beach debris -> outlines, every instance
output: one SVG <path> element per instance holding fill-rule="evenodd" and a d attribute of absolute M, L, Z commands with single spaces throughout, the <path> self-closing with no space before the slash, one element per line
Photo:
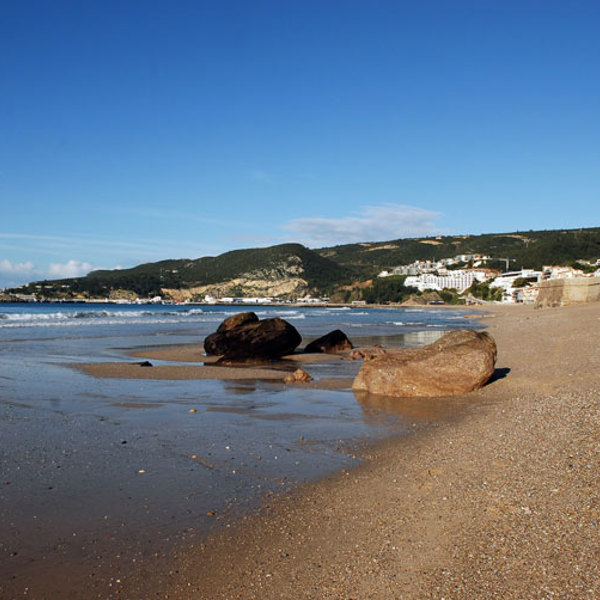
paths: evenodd
<path fill-rule="evenodd" d="M 145 474 L 146 472 L 146 470 L 144 469 L 139 469 L 138 472 L 140 474 Z"/>
<path fill-rule="evenodd" d="M 199 464 L 211 470 L 214 469 L 215 464 L 211 463 L 208 459 L 194 454 L 190 456 L 190 458 L 195 461 Z"/>
<path fill-rule="evenodd" d="M 283 378 L 285 383 L 307 383 L 313 381 L 313 377 L 308 374 L 307 372 L 300 368 Z"/>
<path fill-rule="evenodd" d="M 137 364 L 141 367 L 153 367 L 153 364 L 149 361 L 142 361 L 144 362 L 140 362 Z"/>
<path fill-rule="evenodd" d="M 447 396 L 469 392 L 482 387 L 493 375 L 497 352 L 495 341 L 487 332 L 477 332 L 473 330 L 457 330 L 448 333 L 435 342 L 422 348 L 405 349 L 375 357 L 364 362 L 353 384 L 353 390 L 396 397 L 434 397 Z"/>
<path fill-rule="evenodd" d="M 313 341 L 307 345 L 304 351 L 307 353 L 320 353 L 335 354 L 354 349 L 353 345 L 344 332 L 338 329 L 336 329 Z"/>
<path fill-rule="evenodd" d="M 197 409 L 193 408 L 191 408 L 190 410 L 189 408 L 189 413 L 192 414 L 197 413 Z"/>
<path fill-rule="evenodd" d="M 204 348 L 207 355 L 219 355 L 223 357 L 218 362 L 232 361 L 251 358 L 274 359 L 292 353 L 300 343 L 302 338 L 296 329 L 289 322 L 277 317 L 256 321 L 246 322 L 233 328 L 213 333 L 206 337 L 204 344 Z"/>

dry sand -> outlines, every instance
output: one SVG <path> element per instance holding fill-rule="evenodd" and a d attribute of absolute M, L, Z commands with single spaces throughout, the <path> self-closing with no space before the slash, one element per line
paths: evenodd
<path fill-rule="evenodd" d="M 535 311 L 528 307 L 494 307 L 486 321 L 499 346 L 499 379 L 470 396 L 477 404 L 458 420 L 372 449 L 366 466 L 302 488 L 290 497 L 280 499 L 200 547 L 182 547 L 174 554 L 171 569 L 148 587 L 134 576 L 122 579 L 120 597 L 143 597 L 212 599 L 420 599 L 424 598 L 485 599 L 600 598 L 600 353 L 600 304 Z"/>

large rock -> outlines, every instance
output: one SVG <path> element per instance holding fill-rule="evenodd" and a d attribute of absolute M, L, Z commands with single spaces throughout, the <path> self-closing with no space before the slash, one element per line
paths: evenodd
<path fill-rule="evenodd" d="M 301 341 L 301 336 L 292 325 L 280 318 L 270 318 L 254 322 L 247 322 L 234 328 L 216 332 L 207 336 L 204 342 L 205 352 L 209 355 L 222 355 L 225 361 L 245 360 L 250 358 L 255 359 L 274 359 L 293 352 Z"/>
<path fill-rule="evenodd" d="M 389 352 L 364 362 L 353 384 L 353 390 L 398 397 L 425 397 L 448 396 L 472 391 L 483 386 L 493 375 L 497 352 L 496 345 L 492 337 L 487 332 L 476 332 L 472 330 L 458 330 L 446 334 L 434 343 L 422 348 L 401 350 L 393 353 Z"/>
<path fill-rule="evenodd" d="M 334 354 L 354 349 L 353 348 L 353 344 L 342 331 L 338 329 L 331 332 L 315 340 L 307 345 L 305 349 L 305 353 L 323 353 Z"/>
<path fill-rule="evenodd" d="M 257 322 L 260 320 L 254 312 L 246 312 L 242 313 L 238 313 L 226 319 L 218 326 L 217 333 L 221 333 L 249 323 Z"/>

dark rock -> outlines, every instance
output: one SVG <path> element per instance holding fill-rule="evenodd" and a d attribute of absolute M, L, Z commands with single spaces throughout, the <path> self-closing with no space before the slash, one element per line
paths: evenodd
<path fill-rule="evenodd" d="M 353 348 L 353 344 L 342 331 L 338 329 L 327 334 L 308 344 L 305 349 L 305 353 L 325 353 L 334 354 L 354 349 Z"/>
<path fill-rule="evenodd" d="M 204 341 L 204 349 L 208 355 L 222 355 L 225 361 L 233 361 L 250 358 L 264 358 L 268 359 L 277 358 L 292 353 L 301 341 L 301 336 L 292 325 L 280 318 L 271 318 L 254 322 L 250 322 L 225 331 L 210 334 Z"/>
<path fill-rule="evenodd" d="M 447 396 L 468 392 L 482 387 L 493 375 L 497 352 L 496 345 L 492 337 L 486 332 L 476 332 L 472 330 L 458 330 L 446 334 L 437 341 L 423 348 L 401 350 L 393 353 L 388 353 L 365 360 L 353 384 L 353 390 L 399 397 L 424 397 Z"/>
<path fill-rule="evenodd" d="M 257 316 L 254 312 L 246 312 L 242 313 L 238 313 L 224 320 L 219 326 L 216 333 L 221 333 L 249 323 L 258 322 L 259 320 Z"/>

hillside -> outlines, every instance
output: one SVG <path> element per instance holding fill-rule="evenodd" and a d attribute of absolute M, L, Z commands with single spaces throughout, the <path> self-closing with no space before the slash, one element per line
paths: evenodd
<path fill-rule="evenodd" d="M 325 293 L 335 284 L 351 279 L 352 269 L 334 262 L 299 244 L 285 244 L 272 247 L 231 251 L 216 257 L 205 257 L 193 260 L 189 259 L 169 260 L 143 264 L 129 269 L 93 271 L 84 277 L 33 283 L 21 289 L 26 292 L 35 292 L 42 285 L 46 296 L 82 295 L 96 297 L 114 296 L 116 290 L 142 296 L 164 295 L 180 299 L 202 298 L 206 294 L 217 295 L 276 296 L 283 297 L 311 292 Z"/>
<path fill-rule="evenodd" d="M 330 295 L 342 291 L 338 298 L 355 298 L 348 291 L 348 284 L 369 281 L 381 270 L 426 259 L 434 260 L 464 254 L 483 254 L 492 257 L 487 266 L 504 270 L 509 265 L 510 270 L 526 267 L 539 269 L 543 265 L 568 265 L 578 260 L 600 258 L 600 227 L 574 230 L 536 231 L 475 235 L 427 237 L 342 245 L 311 250 L 299 244 L 283 244 L 270 247 L 230 251 L 216 257 L 170 260 L 143 264 L 130 269 L 94 271 L 84 277 L 33 283 L 13 291 L 42 294 L 47 297 L 102 297 L 125 298 L 160 295 L 179 300 L 202 300 L 206 294 L 214 296 L 262 296 L 291 298 L 307 294 Z M 362 284 L 352 289 L 364 288 Z"/>
<path fill-rule="evenodd" d="M 573 230 L 534 231 L 492 234 L 455 236 L 445 236 L 391 240 L 382 242 L 349 244 L 315 250 L 322 256 L 338 263 L 360 269 L 367 275 L 402 264 L 409 264 L 417 260 L 436 260 L 461 254 L 484 254 L 496 259 L 489 265 L 504 269 L 508 257 L 511 270 L 525 267 L 538 269 L 545 265 L 567 265 L 579 259 L 595 259 L 600 257 L 600 227 Z"/>

